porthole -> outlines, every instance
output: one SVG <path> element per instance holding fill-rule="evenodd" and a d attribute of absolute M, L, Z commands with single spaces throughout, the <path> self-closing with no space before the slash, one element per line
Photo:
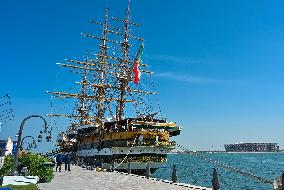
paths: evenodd
<path fill-rule="evenodd" d="M 123 152 L 123 150 L 120 151 Z"/>

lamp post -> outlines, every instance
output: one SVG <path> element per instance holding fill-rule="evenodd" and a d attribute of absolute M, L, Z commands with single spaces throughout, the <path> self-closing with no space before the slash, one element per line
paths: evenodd
<path fill-rule="evenodd" d="M 29 145 L 27 149 L 25 150 L 30 150 L 32 148 L 37 148 L 37 145 L 35 140 L 33 136 L 25 136 L 23 139 L 22 137 L 20 150 L 22 151 L 23 150 L 24 140 L 27 138 L 32 138 L 32 143 L 29 143 Z"/>
<path fill-rule="evenodd" d="M 18 134 L 18 136 L 16 148 L 15 165 L 15 169 L 14 173 L 16 176 L 17 172 L 18 165 L 19 159 L 18 161 L 20 152 L 21 147 L 22 135 L 25 124 L 26 121 L 32 118 L 39 118 L 43 120 L 44 122 L 44 128 L 46 132 L 48 128 L 47 122 L 42 116 L 36 115 L 32 115 L 27 117 L 21 122 L 20 128 Z"/>

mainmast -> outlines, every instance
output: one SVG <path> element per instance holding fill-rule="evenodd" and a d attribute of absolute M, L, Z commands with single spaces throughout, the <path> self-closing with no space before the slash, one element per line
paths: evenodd
<path fill-rule="evenodd" d="M 120 29 L 110 26 L 108 22 L 108 9 L 106 9 L 104 21 L 103 23 L 92 20 L 89 21 L 91 22 L 98 25 L 103 26 L 103 30 L 102 35 L 101 37 L 89 34 L 83 34 L 83 36 L 90 37 L 92 38 L 100 41 L 99 48 L 100 50 L 98 54 L 94 54 L 98 57 L 98 61 L 94 61 L 97 63 L 98 73 L 98 80 L 94 79 L 98 82 L 97 83 L 92 85 L 97 89 L 96 94 L 97 98 L 98 96 L 96 108 L 97 118 L 97 122 L 100 126 L 101 125 L 105 115 L 106 107 L 109 106 L 110 101 L 118 101 L 118 98 L 107 98 L 108 94 L 106 89 L 112 88 L 113 89 L 117 88 L 117 86 L 115 85 L 111 85 L 107 78 L 106 79 L 106 74 L 111 74 L 111 77 L 115 77 L 117 73 L 117 70 L 121 70 L 114 67 L 116 66 L 109 61 L 109 60 L 116 61 L 120 60 L 116 57 L 113 57 L 108 55 L 108 50 L 107 43 L 117 44 L 118 42 L 115 41 L 107 38 L 109 33 L 113 34 L 117 34 L 120 35 Z"/>
<path fill-rule="evenodd" d="M 126 94 L 126 89 L 128 85 L 128 80 L 127 65 L 129 61 L 129 46 L 130 46 L 128 41 L 129 37 L 129 31 L 130 11 L 130 2 L 129 0 L 128 7 L 126 13 L 126 18 L 124 21 L 124 36 L 122 44 L 121 42 L 122 53 L 123 51 L 123 56 L 120 62 L 122 68 L 122 72 L 119 76 L 119 83 L 120 95 L 117 108 L 116 115 L 118 121 L 123 119 L 124 115 L 124 112 L 125 102 L 124 102 Z"/>
<path fill-rule="evenodd" d="M 134 23 L 130 21 L 130 0 L 128 2 L 128 6 L 126 12 L 126 17 L 125 19 L 121 19 L 113 17 L 111 18 L 114 20 L 119 21 L 123 23 L 123 33 L 119 33 L 123 36 L 123 39 L 121 43 L 122 57 L 119 61 L 120 63 L 121 71 L 118 76 L 118 80 L 119 84 L 118 87 L 120 91 L 120 93 L 116 110 L 116 116 L 118 121 L 123 119 L 124 117 L 125 107 L 125 103 L 127 102 L 126 98 L 126 94 L 128 86 L 129 81 L 132 79 L 131 75 L 132 63 L 134 62 L 129 60 L 129 50 L 131 45 L 129 43 L 129 38 L 133 38 L 137 40 L 143 41 L 143 39 L 135 37 L 136 36 L 130 36 L 130 31 L 129 29 L 130 25 L 139 26 L 139 25 Z"/>

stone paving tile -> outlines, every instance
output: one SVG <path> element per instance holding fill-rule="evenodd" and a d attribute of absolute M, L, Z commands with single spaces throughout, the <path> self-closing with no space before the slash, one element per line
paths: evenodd
<path fill-rule="evenodd" d="M 143 178 L 139 178 L 135 176 L 125 175 L 120 174 L 112 172 L 98 172 L 85 169 L 77 166 L 73 166 L 70 172 L 66 171 L 59 172 L 55 172 L 55 176 L 51 183 L 44 183 L 38 184 L 39 190 L 98 190 L 96 189 L 103 190 L 179 190 L 192 189 L 185 187 L 174 185 L 164 183 L 160 181 L 151 180 Z"/>

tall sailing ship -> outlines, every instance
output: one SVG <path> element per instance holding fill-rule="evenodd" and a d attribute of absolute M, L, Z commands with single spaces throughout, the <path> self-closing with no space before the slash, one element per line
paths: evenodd
<path fill-rule="evenodd" d="M 132 21 L 130 15 L 130 4 L 129 2 L 124 19 L 109 16 L 109 11 L 106 10 L 103 22 L 98 22 L 94 20 L 89 20 L 103 29 L 101 36 L 86 34 L 81 35 L 97 40 L 99 48 L 97 52 L 93 53 L 86 52 L 86 56 L 84 60 L 77 60 L 71 59 L 64 63 L 58 63 L 59 66 L 69 69 L 75 74 L 80 76 L 81 81 L 74 83 L 81 88 L 76 92 L 71 92 L 53 91 L 48 93 L 57 98 L 62 99 L 76 99 L 75 110 L 71 114 L 60 113 L 52 113 L 48 116 L 57 117 L 65 117 L 70 119 L 70 124 L 65 132 L 60 133 L 57 140 L 59 151 L 76 155 L 77 159 L 88 164 L 99 164 L 104 168 L 109 169 L 115 167 L 116 170 L 124 171 L 128 169 L 130 162 L 133 173 L 144 174 L 147 164 L 151 169 L 151 174 L 155 171 L 163 164 L 167 161 L 167 154 L 175 148 L 175 142 L 170 140 L 170 137 L 179 135 L 181 130 L 174 122 L 170 122 L 160 117 L 160 112 L 155 90 L 148 90 L 153 87 L 150 79 L 153 74 L 147 64 L 142 63 L 142 57 L 144 49 L 144 39 L 134 36 L 133 31 L 140 26 Z"/>

